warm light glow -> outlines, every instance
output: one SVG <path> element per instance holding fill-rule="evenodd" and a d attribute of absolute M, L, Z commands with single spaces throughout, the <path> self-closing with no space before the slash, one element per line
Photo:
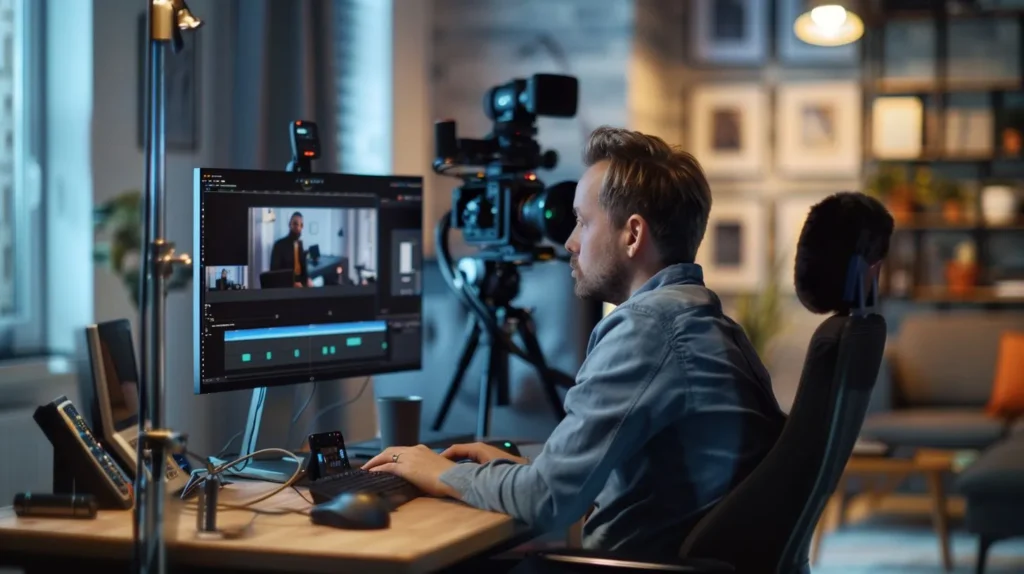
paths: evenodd
<path fill-rule="evenodd" d="M 847 11 L 843 7 L 836 5 L 826 5 L 815 8 L 811 10 L 811 20 L 817 25 L 825 31 L 836 33 L 847 19 Z"/>
<path fill-rule="evenodd" d="M 864 29 L 862 20 L 854 13 L 839 5 L 831 4 L 816 7 L 797 18 L 794 27 L 794 32 L 799 39 L 809 44 L 828 47 L 845 45 L 856 41 L 863 35 Z"/>

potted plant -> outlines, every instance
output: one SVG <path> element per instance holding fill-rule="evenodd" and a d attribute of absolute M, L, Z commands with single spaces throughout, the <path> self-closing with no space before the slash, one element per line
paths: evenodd
<path fill-rule="evenodd" d="M 907 182 L 906 173 L 902 168 L 894 166 L 883 166 L 872 176 L 866 181 L 866 192 L 884 203 L 897 223 L 907 223 L 912 220 L 915 204 L 915 190 L 911 182 Z"/>
<path fill-rule="evenodd" d="M 1000 133 L 1000 156 L 1010 158 L 1019 157 L 1024 147 L 1024 109 L 1016 108 L 1012 108 L 1003 113 L 1002 122 L 1002 127 Z"/>
<path fill-rule="evenodd" d="M 108 266 L 111 271 L 120 278 L 128 291 L 134 306 L 139 309 L 141 252 L 143 228 L 142 195 L 139 190 L 129 190 L 96 207 L 94 211 L 94 231 L 96 235 L 93 254 L 94 264 Z M 167 283 L 168 291 L 184 289 L 191 281 L 191 270 L 177 265 Z"/>
<path fill-rule="evenodd" d="M 961 186 L 953 181 L 941 181 L 936 184 L 935 191 L 935 196 L 937 200 L 941 205 L 943 221 L 950 224 L 956 224 L 963 223 L 966 218 L 965 193 Z"/>
<path fill-rule="evenodd" d="M 768 362 L 767 354 L 770 344 L 781 331 L 783 324 L 782 298 L 779 283 L 782 262 L 780 258 L 775 258 L 770 267 L 769 279 L 763 289 L 757 292 L 741 295 L 737 303 L 737 309 L 736 320 L 744 330 L 754 349 L 764 362 Z"/>
<path fill-rule="evenodd" d="M 969 240 L 957 245 L 954 258 L 946 263 L 945 273 L 947 282 L 947 288 L 950 295 L 958 297 L 966 297 L 972 294 L 978 275 L 978 266 L 976 260 L 976 250 L 973 242 Z"/>

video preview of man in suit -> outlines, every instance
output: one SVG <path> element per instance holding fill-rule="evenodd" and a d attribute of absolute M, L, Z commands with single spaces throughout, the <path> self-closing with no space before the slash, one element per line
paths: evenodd
<path fill-rule="evenodd" d="M 294 287 L 312 287 L 312 282 L 308 275 L 308 268 L 301 238 L 303 227 L 303 217 L 301 212 L 295 211 L 289 219 L 289 234 L 275 242 L 272 249 L 270 263 L 270 270 L 274 271 L 281 270 L 292 270 Z"/>
<path fill-rule="evenodd" d="M 220 277 L 216 280 L 216 290 L 227 290 L 231 288 L 230 282 L 228 278 L 228 274 L 227 269 L 222 269 Z"/>

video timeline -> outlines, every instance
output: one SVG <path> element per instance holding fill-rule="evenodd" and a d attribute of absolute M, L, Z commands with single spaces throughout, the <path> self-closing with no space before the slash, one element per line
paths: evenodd
<path fill-rule="evenodd" d="M 224 365 L 226 371 L 256 368 L 298 366 L 306 367 L 313 363 L 331 363 L 341 361 L 353 361 L 383 359 L 387 357 L 387 324 L 383 321 L 366 321 L 366 322 L 263 328 L 228 331 L 224 333 L 225 350 Z"/>

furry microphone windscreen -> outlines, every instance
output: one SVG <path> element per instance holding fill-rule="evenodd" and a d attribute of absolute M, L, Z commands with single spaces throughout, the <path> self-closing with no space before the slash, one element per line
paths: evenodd
<path fill-rule="evenodd" d="M 860 192 L 841 192 L 828 197 L 811 208 L 801 232 L 797 247 L 794 280 L 797 295 L 802 304 L 814 313 L 848 313 L 852 305 L 843 298 L 851 259 L 857 251 L 863 230 L 868 232 L 866 249 L 863 254 L 869 266 L 887 257 L 895 220 L 882 203 Z"/>

